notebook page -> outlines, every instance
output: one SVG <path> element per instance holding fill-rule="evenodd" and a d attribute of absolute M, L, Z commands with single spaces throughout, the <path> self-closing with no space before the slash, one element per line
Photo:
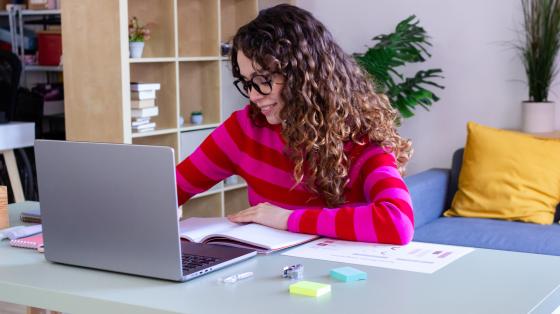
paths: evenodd
<path fill-rule="evenodd" d="M 201 242 L 204 237 L 209 235 L 222 233 L 227 232 L 232 229 L 238 227 L 240 224 L 233 223 L 224 217 L 210 218 L 204 218 L 194 217 L 183 220 L 179 222 L 180 229 L 180 233 L 181 237 L 188 239 L 193 242 Z"/>
<path fill-rule="evenodd" d="M 257 224 L 252 223 L 250 224 L 243 225 L 237 228 L 231 229 L 226 232 L 220 232 L 225 236 L 236 239 L 240 241 L 255 245 L 271 250 L 277 250 L 306 242 L 319 237 L 315 235 L 301 234 L 272 228 Z"/>

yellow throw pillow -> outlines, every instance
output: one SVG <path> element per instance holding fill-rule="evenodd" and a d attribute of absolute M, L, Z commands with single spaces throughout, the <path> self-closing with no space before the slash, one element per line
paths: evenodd
<path fill-rule="evenodd" d="M 560 200 L 560 141 L 556 139 L 549 139 L 539 138 L 526 134 L 487 127 L 469 121 L 467 126 L 468 134 L 458 185 L 458 190 L 454 197 L 451 208 L 443 214 L 448 217 L 453 216 L 502 219 L 544 224 L 552 224 L 554 217 L 555 209 Z"/>

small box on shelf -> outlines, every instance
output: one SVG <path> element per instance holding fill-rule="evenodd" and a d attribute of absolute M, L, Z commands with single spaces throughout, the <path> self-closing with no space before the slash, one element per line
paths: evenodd
<path fill-rule="evenodd" d="M 60 31 L 41 31 L 37 33 L 38 43 L 38 65 L 57 66 L 61 64 L 62 50 L 62 39 Z"/>
<path fill-rule="evenodd" d="M 52 10 L 57 9 L 57 0 L 28 0 L 27 3 L 28 9 L 33 10 Z"/>
<path fill-rule="evenodd" d="M 7 10 L 7 5 L 12 1 L 10 0 L 0 0 L 0 11 Z"/>
<path fill-rule="evenodd" d="M 8 203 L 8 196 L 7 187 L 5 186 L 0 186 L 0 229 L 6 228 L 10 226 L 9 222 Z"/>

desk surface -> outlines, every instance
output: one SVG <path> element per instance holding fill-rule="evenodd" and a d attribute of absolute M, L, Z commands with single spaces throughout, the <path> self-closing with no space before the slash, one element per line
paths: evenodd
<path fill-rule="evenodd" d="M 227 313 L 235 312 L 260 313 L 409 313 L 551 313 L 560 303 L 560 289 L 556 289 L 560 281 L 560 257 L 479 249 L 454 262 L 433 274 L 427 274 L 362 266 L 355 267 L 368 272 L 368 281 L 349 283 L 336 282 L 328 278 L 328 271 L 341 263 L 298 258 L 280 255 L 261 256 L 184 283 L 178 283 L 50 263 L 45 260 L 42 254 L 30 249 L 12 248 L 4 240 L 0 244 L 0 300 L 66 312 L 77 313 Z M 293 281 L 280 278 L 281 270 L 285 265 L 304 263 L 306 280 L 328 283 L 332 285 L 332 294 L 317 298 L 293 296 L 288 293 L 288 287 Z M 255 277 L 232 284 L 217 283 L 219 277 L 253 270 Z M 10 205 L 12 219 L 16 220 L 18 212 L 37 203 L 26 202 Z"/>

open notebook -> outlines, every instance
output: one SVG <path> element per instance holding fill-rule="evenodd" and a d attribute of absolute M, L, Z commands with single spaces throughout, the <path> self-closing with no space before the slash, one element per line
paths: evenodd
<path fill-rule="evenodd" d="M 247 248 L 257 250 L 259 253 L 266 254 L 304 243 L 320 237 L 315 235 L 301 234 L 276 229 L 253 223 L 247 224 L 240 224 L 234 223 L 225 218 L 189 218 L 180 222 L 180 228 L 181 238 L 185 239 L 192 242 L 215 244 Z"/>

